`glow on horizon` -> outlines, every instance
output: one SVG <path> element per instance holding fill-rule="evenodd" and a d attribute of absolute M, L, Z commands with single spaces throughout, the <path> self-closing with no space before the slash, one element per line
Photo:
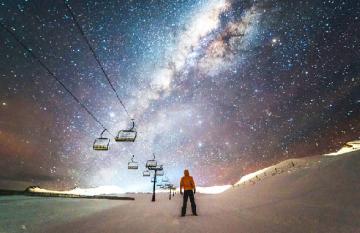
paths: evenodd
<path fill-rule="evenodd" d="M 123 194 L 128 193 L 126 192 L 131 192 L 130 190 L 125 191 L 125 189 L 123 189 L 117 186 L 113 185 L 110 185 L 106 186 L 101 186 L 94 188 L 77 188 L 70 190 L 66 191 L 62 191 L 50 190 L 39 188 L 38 187 L 30 189 L 31 192 L 46 193 L 66 194 L 79 195 L 85 195 L 89 196 L 102 195 Z M 196 189 L 198 193 L 207 194 L 219 194 L 224 192 L 233 186 L 231 185 L 224 185 L 222 186 L 201 187 L 197 187 Z M 158 188 L 157 192 L 168 192 L 168 190 L 159 190 Z M 143 193 L 139 191 L 137 192 L 132 192 L 134 193 Z M 179 189 L 176 190 L 179 192 Z"/>

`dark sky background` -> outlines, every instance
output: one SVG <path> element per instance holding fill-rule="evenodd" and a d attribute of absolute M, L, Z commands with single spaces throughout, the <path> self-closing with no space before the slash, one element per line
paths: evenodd
<path fill-rule="evenodd" d="M 93 141 L 103 130 L 80 106 L 16 41 L 8 32 L 0 28 L 0 188 L 22 189 L 31 184 L 54 189 L 116 185 L 127 191 L 150 190 L 150 179 L 142 177 L 144 163 L 155 153 L 158 161 L 164 164 L 167 176 L 177 184 L 184 168 L 189 168 L 197 183 L 203 186 L 229 184 L 237 181 L 243 175 L 281 160 L 325 153 L 338 149 L 343 143 L 360 138 L 360 1 L 356 0 L 293 0 L 246 0 L 170 1 L 166 0 L 120 1 L 80 1 L 72 0 L 68 2 L 130 114 L 136 121 L 138 136 L 136 143 L 117 143 L 112 139 L 109 152 L 92 151 Z M 106 80 L 62 0 L 9 0 L 0 2 L 0 22 L 17 35 L 113 134 L 131 123 Z M 139 171 L 127 171 L 127 164 L 133 153 L 140 164 Z"/>

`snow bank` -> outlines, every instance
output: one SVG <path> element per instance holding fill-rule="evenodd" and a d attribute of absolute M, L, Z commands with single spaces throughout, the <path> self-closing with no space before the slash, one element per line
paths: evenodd
<path fill-rule="evenodd" d="M 224 186 L 219 186 L 203 187 L 197 187 L 196 190 L 198 193 L 209 194 L 218 194 L 223 192 L 227 190 L 233 186 L 231 185 L 222 185 Z"/>
<path fill-rule="evenodd" d="M 45 193 L 67 194 L 78 195 L 85 195 L 89 196 L 100 195 L 122 194 L 124 194 L 125 193 L 123 189 L 122 189 L 117 186 L 98 186 L 100 187 L 83 189 L 81 188 L 76 188 L 71 190 L 65 191 L 57 191 L 44 189 L 37 187 L 31 188 L 30 187 L 28 191 L 32 192 Z"/>
<path fill-rule="evenodd" d="M 251 182 L 253 183 L 258 181 L 267 176 L 271 176 L 288 171 L 293 169 L 297 169 L 301 167 L 307 168 L 311 166 L 311 162 L 306 158 L 299 159 L 292 159 L 286 160 L 274 165 L 270 166 L 249 174 L 242 176 L 240 180 L 233 185 L 245 184 L 247 182 Z M 324 156 L 336 156 L 359 150 L 360 150 L 360 140 L 354 140 L 356 141 L 347 142 L 339 151 L 332 153 L 322 155 Z M 314 162 L 320 162 L 320 160 Z"/>
<path fill-rule="evenodd" d="M 326 156 L 336 156 L 351 152 L 355 151 L 360 150 L 360 140 L 354 140 L 356 141 L 347 142 L 341 149 L 336 152 L 331 153 L 323 155 Z"/>
<path fill-rule="evenodd" d="M 307 163 L 302 159 L 290 159 L 281 162 L 275 165 L 270 166 L 257 171 L 243 176 L 241 178 L 238 182 L 233 185 L 237 185 L 244 184 L 247 182 L 256 182 L 266 177 L 275 175 L 281 173 L 282 173 L 291 169 L 295 169 L 296 167 L 305 166 Z"/>

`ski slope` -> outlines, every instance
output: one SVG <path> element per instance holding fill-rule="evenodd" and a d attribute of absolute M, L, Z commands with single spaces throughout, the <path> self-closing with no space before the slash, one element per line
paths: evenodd
<path fill-rule="evenodd" d="M 151 194 L 135 194 L 136 201 L 87 200 L 65 199 L 60 198 L 0 197 L 0 233 L 27 232 L 45 233 L 49 232 L 94 233 L 132 233 L 136 232 L 149 233 L 182 232 L 217 233 L 221 232 L 228 233 L 295 232 L 340 232 L 353 233 L 360 232 L 360 151 L 356 150 L 339 156 L 316 156 L 301 159 L 303 166 L 298 165 L 278 173 L 256 181 L 237 185 L 222 193 L 214 195 L 196 194 L 199 216 L 187 216 L 183 218 L 179 217 L 181 202 L 181 196 L 177 195 L 170 201 L 165 193 L 158 194 L 156 203 L 150 202 Z"/>

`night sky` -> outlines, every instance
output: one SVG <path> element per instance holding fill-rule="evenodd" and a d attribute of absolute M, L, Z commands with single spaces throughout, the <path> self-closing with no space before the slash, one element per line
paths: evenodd
<path fill-rule="evenodd" d="M 6 30 L 0 27 L 0 188 L 22 189 L 31 184 L 54 189 L 67 189 L 75 187 L 94 187 L 102 185 L 117 185 L 128 192 L 151 189 L 150 178 L 141 177 L 145 162 L 155 153 L 158 161 L 164 165 L 167 176 L 177 185 L 184 168 L 188 168 L 199 186 L 231 184 L 245 174 L 285 159 L 320 154 L 338 149 L 345 141 L 360 139 L 360 0 L 311 0 L 307 1 L 289 0 L 217 0 L 199 1 L 173 0 L 82 1 L 70 0 L 69 4 L 131 117 L 135 118 L 138 135 L 135 143 L 117 143 L 109 133 L 103 135 L 111 138 L 110 150 L 106 152 L 92 151 L 93 140 L 100 135 L 102 128 L 16 41 Z M 126 128 L 132 123 L 119 102 L 75 24 L 69 11 L 62 0 L 0 0 L 0 22 L 18 36 L 21 40 L 114 135 L 120 129 Z M 140 164 L 139 171 L 127 171 L 127 164 L 133 153 Z"/>

